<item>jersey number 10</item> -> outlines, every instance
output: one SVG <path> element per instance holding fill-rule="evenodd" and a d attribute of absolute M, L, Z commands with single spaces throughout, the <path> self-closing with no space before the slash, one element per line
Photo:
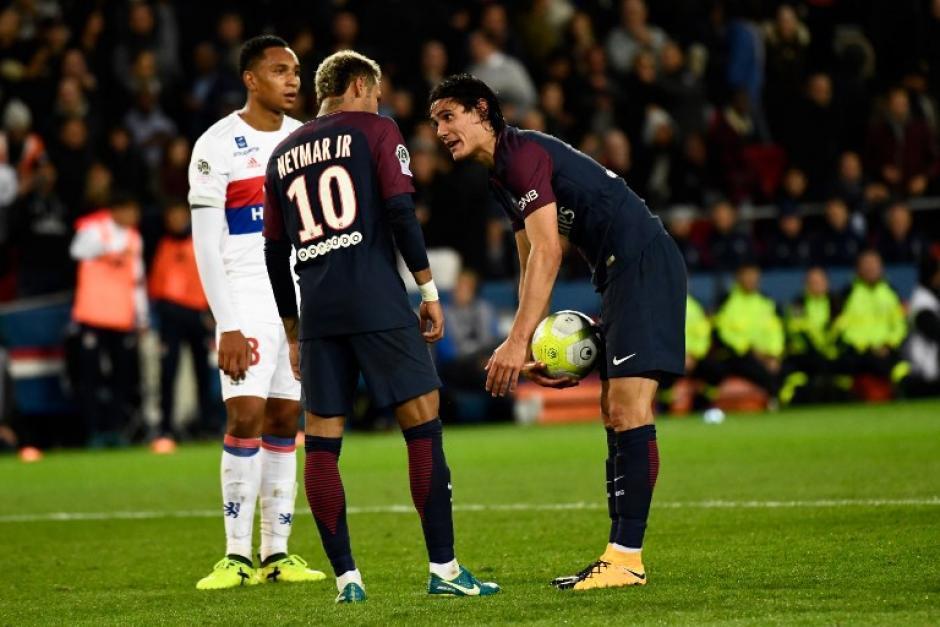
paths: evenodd
<path fill-rule="evenodd" d="M 341 231 L 347 229 L 355 219 L 357 211 L 357 200 L 352 180 L 348 171 L 343 166 L 334 165 L 327 168 L 320 174 L 318 184 L 318 194 L 324 220 L 333 231 Z M 302 227 L 299 232 L 300 242 L 305 243 L 324 236 L 323 227 L 315 220 L 306 185 L 306 175 L 302 175 L 293 180 L 287 190 L 287 196 L 296 204 Z M 335 180 L 338 191 L 338 212 L 334 197 L 332 185 Z"/>

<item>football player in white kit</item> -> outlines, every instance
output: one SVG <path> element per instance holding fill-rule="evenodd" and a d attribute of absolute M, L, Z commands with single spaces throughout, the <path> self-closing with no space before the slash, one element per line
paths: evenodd
<path fill-rule="evenodd" d="M 297 98 L 300 85 L 300 62 L 285 41 L 275 36 L 258 36 L 244 43 L 240 56 L 240 73 L 248 94 L 245 107 L 218 121 L 199 138 L 193 149 L 189 172 L 193 238 L 199 274 L 216 323 L 218 358 L 227 418 L 221 465 L 223 517 L 227 543 L 225 557 L 195 586 L 199 589 L 220 589 L 260 583 L 317 581 L 325 578 L 324 573 L 307 568 L 304 559 L 288 553 L 287 544 L 293 519 L 296 484 L 295 439 L 300 411 L 300 385 L 293 375 L 289 359 L 289 348 L 267 275 L 263 247 L 263 184 L 268 158 L 277 144 L 302 123 L 285 115 Z M 260 567 L 253 566 L 252 539 L 255 504 L 261 500 Z"/>

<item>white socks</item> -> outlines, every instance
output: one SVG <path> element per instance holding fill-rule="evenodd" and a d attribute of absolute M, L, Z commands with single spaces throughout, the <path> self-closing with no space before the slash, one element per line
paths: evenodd
<path fill-rule="evenodd" d="M 260 458 L 261 545 L 261 560 L 266 560 L 269 556 L 281 553 L 287 553 L 288 541 L 292 526 L 297 485 L 296 479 L 297 465 L 295 439 L 266 435 L 262 435 Z"/>
<path fill-rule="evenodd" d="M 357 569 L 348 571 L 337 577 L 336 581 L 337 589 L 341 593 L 347 584 L 351 583 L 355 583 L 364 589 L 360 571 Z"/>
<path fill-rule="evenodd" d="M 429 563 L 429 569 L 431 573 L 445 580 L 451 580 L 458 576 L 460 572 L 460 567 L 456 559 L 443 564 L 433 563 Z"/>
<path fill-rule="evenodd" d="M 610 546 L 615 550 L 619 552 L 626 553 L 639 553 L 643 550 L 640 548 L 632 548 L 620 545 L 615 543 L 611 543 Z"/>
<path fill-rule="evenodd" d="M 233 554 L 252 560 L 252 533 L 255 509 L 261 482 L 261 463 L 258 453 L 261 443 L 260 438 L 237 438 L 226 434 L 224 441 L 221 465 L 221 479 L 223 503 L 223 515 L 226 537 L 226 555 Z"/>

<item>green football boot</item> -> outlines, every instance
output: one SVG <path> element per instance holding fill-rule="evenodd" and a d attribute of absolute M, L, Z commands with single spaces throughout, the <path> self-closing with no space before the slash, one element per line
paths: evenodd
<path fill-rule="evenodd" d="M 428 594 L 435 595 L 462 596 L 489 596 L 499 592 L 500 588 L 496 583 L 479 581 L 465 568 L 461 566 L 459 573 L 454 579 L 446 580 L 431 572 L 428 584 Z"/>
<path fill-rule="evenodd" d="M 326 574 L 320 571 L 307 568 L 307 562 L 302 558 L 296 555 L 286 555 L 257 569 L 259 582 L 264 583 L 297 583 L 321 581 L 326 579 Z"/>
<path fill-rule="evenodd" d="M 258 582 L 255 569 L 238 560 L 226 557 L 215 564 L 211 573 L 197 582 L 196 589 L 203 590 L 223 589 L 256 585 Z"/>
<path fill-rule="evenodd" d="M 335 600 L 335 603 L 339 604 L 344 603 L 353 603 L 365 601 L 367 597 L 363 588 L 358 584 L 354 582 L 349 582 L 338 595 Z"/>

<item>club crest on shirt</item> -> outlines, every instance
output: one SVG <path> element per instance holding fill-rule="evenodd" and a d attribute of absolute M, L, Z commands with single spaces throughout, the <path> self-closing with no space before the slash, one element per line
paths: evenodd
<path fill-rule="evenodd" d="M 395 151 L 396 157 L 400 163 L 401 171 L 404 175 L 413 176 L 410 170 L 410 155 L 407 149 L 404 145 L 400 144 L 396 146 Z"/>
<path fill-rule="evenodd" d="M 241 149 L 247 148 L 248 144 L 246 138 L 243 136 L 237 136 L 234 138 L 237 147 Z"/>

